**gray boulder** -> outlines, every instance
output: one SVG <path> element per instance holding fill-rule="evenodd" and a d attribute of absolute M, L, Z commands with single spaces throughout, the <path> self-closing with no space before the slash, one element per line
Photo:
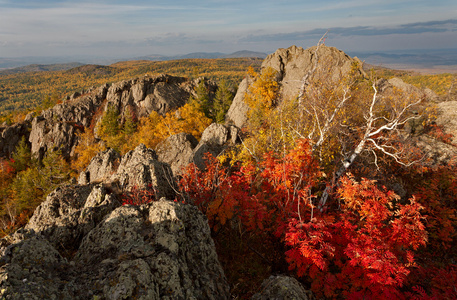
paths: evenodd
<path fill-rule="evenodd" d="M 72 196 L 70 187 L 55 191 L 35 213 L 29 225 L 25 228 L 0 240 L 0 294 L 3 299 L 230 299 L 229 287 L 217 256 L 206 217 L 193 206 L 163 199 L 159 201 L 140 206 L 125 206 L 117 207 L 103 204 L 109 202 L 101 186 L 96 186 L 92 188 L 75 186 Z M 61 250 L 72 241 L 79 245 L 75 250 L 68 252 Z M 78 231 L 82 236 L 80 240 L 72 231 Z M 91 225 L 78 227 L 85 224 Z"/>
<path fill-rule="evenodd" d="M 107 191 L 104 186 L 100 185 L 92 186 L 87 185 L 85 186 L 67 186 L 59 187 L 48 195 L 45 201 L 38 206 L 30 220 L 24 229 L 32 230 L 40 235 L 45 237 L 50 244 L 56 249 L 62 253 L 67 253 L 78 249 L 81 239 L 101 221 L 105 215 L 121 204 L 115 196 Z"/>
<path fill-rule="evenodd" d="M 141 188 L 152 188 L 156 195 L 156 199 L 160 199 L 162 197 L 174 198 L 175 194 L 173 187 L 173 174 L 168 164 L 158 161 L 158 157 L 154 150 L 146 148 L 145 144 L 140 144 L 138 147 L 122 156 L 119 166 L 116 172 L 111 176 L 110 181 L 118 183 L 121 190 L 130 190 L 134 187 Z"/>
<path fill-rule="evenodd" d="M 86 169 L 80 174 L 78 183 L 83 185 L 86 184 L 103 183 L 110 186 L 113 191 L 120 193 L 128 191 L 135 187 L 141 189 L 150 189 L 154 191 L 156 198 L 167 197 L 173 199 L 175 195 L 174 188 L 174 176 L 169 164 L 159 161 L 157 155 L 154 150 L 146 148 L 145 144 L 141 144 L 121 157 L 115 150 L 109 149 L 98 153 L 91 161 Z"/>
<path fill-rule="evenodd" d="M 225 125 L 214 123 L 205 129 L 199 142 L 191 135 L 183 133 L 171 136 L 165 140 L 156 147 L 159 161 L 169 164 L 174 175 L 181 175 L 183 167 L 187 166 L 188 164 L 193 163 L 200 169 L 204 169 L 206 165 L 205 157 L 208 152 L 214 157 L 219 155 L 228 147 L 234 145 L 240 141 L 238 139 L 239 129 L 232 125 Z"/>
<path fill-rule="evenodd" d="M 169 164 L 174 175 L 180 175 L 182 168 L 188 165 L 192 160 L 193 155 L 193 151 L 198 144 L 197 139 L 193 136 L 189 134 L 184 133 L 180 133 L 171 136 L 166 139 L 157 145 L 155 149 L 159 161 Z"/>
<path fill-rule="evenodd" d="M 78 182 L 80 184 L 84 184 L 101 182 L 108 181 L 111 176 L 115 173 L 119 164 L 121 156 L 118 152 L 113 149 L 107 149 L 96 154 L 91 160 L 85 171 L 81 172 Z"/>
<path fill-rule="evenodd" d="M 85 238 L 75 257 L 75 264 L 85 266 L 85 275 L 80 280 L 88 285 L 99 287 L 94 293 L 108 299 L 130 299 L 136 297 L 140 299 L 229 299 L 229 288 L 217 257 L 206 218 L 194 207 L 163 199 L 141 207 L 125 206 L 116 209 Z M 99 273 L 104 275 L 96 278 Z"/>
<path fill-rule="evenodd" d="M 261 286 L 261 291 L 253 296 L 251 299 L 254 300 L 308 300 L 315 299 L 311 291 L 306 291 L 304 288 L 295 278 L 281 275 L 277 276 L 272 275 L 268 279 L 264 280 Z"/>
<path fill-rule="evenodd" d="M 232 125 L 228 126 L 225 126 L 221 124 L 213 123 L 205 129 L 203 133 L 200 141 L 198 145 L 194 148 L 192 162 L 194 162 L 198 168 L 203 169 L 205 168 L 205 157 L 206 153 L 209 153 L 215 157 L 222 153 L 228 146 L 233 145 L 238 142 L 238 135 L 239 131 L 238 128 Z"/>
<path fill-rule="evenodd" d="M 67 277 L 60 274 L 71 274 L 71 268 L 66 259 L 62 257 L 56 249 L 44 238 L 30 234 L 24 234 L 17 232 L 11 236 L 9 241 L 2 239 L 0 243 L 0 295 L 1 299 L 29 299 L 33 300 L 46 299 L 74 299 L 71 295 L 73 294 L 71 285 L 65 285 Z"/>
<path fill-rule="evenodd" d="M 230 107 L 226 115 L 226 123 L 235 125 L 239 128 L 243 128 L 246 124 L 247 120 L 247 114 L 250 107 L 245 103 L 244 99 L 245 95 L 249 90 L 249 88 L 253 81 L 250 77 L 245 77 L 239 85 L 238 89 Z"/>

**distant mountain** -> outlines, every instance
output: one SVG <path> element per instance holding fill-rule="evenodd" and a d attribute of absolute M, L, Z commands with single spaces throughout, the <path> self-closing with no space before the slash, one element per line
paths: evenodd
<path fill-rule="evenodd" d="M 266 58 L 268 55 L 265 53 L 261 52 L 257 52 L 245 50 L 241 50 L 243 51 L 238 51 L 230 54 L 224 55 L 223 58 L 236 58 L 247 57 L 251 57 Z"/>
<path fill-rule="evenodd" d="M 62 71 L 67 70 L 84 65 L 82 63 L 74 62 L 70 63 L 52 64 L 33 64 L 19 67 L 15 68 L 2 70 L 0 71 L 0 75 L 6 75 L 22 73 L 28 72 L 32 72 L 55 71 Z"/>
<path fill-rule="evenodd" d="M 416 50 L 404 50 L 376 52 L 348 52 L 349 55 L 356 56 L 360 59 L 370 64 L 393 68 L 404 69 L 448 67 L 457 66 L 457 49 L 422 50 Z"/>
<path fill-rule="evenodd" d="M 180 55 L 168 56 L 157 54 L 135 57 L 110 58 L 90 56 L 72 57 L 30 57 L 8 58 L 0 58 L 0 75 L 12 74 L 28 72 L 67 70 L 80 66 L 88 64 L 95 65 L 109 65 L 121 61 L 141 60 L 156 61 L 163 61 L 183 59 L 206 59 L 229 58 L 240 58 L 249 57 L 264 58 L 268 55 L 266 53 L 244 50 L 242 51 L 238 51 L 230 54 L 218 52 L 197 52 Z M 78 61 L 82 63 L 68 63 L 68 61 Z"/>
<path fill-rule="evenodd" d="M 263 58 L 267 57 L 267 54 L 262 52 L 258 52 L 243 50 L 229 54 L 218 52 L 196 52 L 183 55 L 170 56 L 166 56 L 160 55 L 155 54 L 147 56 L 143 56 L 134 58 L 134 60 L 141 60 L 162 61 L 183 59 L 206 59 L 229 58 L 233 58 L 254 57 Z"/>
<path fill-rule="evenodd" d="M 82 65 L 74 67 L 75 68 L 68 69 L 67 73 L 71 74 L 75 74 L 80 73 L 88 75 L 110 75 L 116 72 L 115 68 L 109 67 L 111 66 L 95 65 L 90 64 L 88 65 Z"/>

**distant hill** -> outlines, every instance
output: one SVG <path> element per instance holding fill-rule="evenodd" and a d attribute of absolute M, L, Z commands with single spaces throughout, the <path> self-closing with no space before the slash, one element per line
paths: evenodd
<path fill-rule="evenodd" d="M 248 57 L 252 57 L 265 58 L 269 55 L 268 54 L 261 52 L 257 52 L 245 50 L 241 50 L 243 51 L 238 51 L 230 54 L 224 55 L 223 58 L 235 58 Z"/>
<path fill-rule="evenodd" d="M 457 49 L 442 49 L 438 50 L 406 50 L 375 52 L 347 52 L 351 56 L 356 56 L 362 60 L 370 64 L 396 69 L 442 69 L 443 71 L 448 70 L 448 72 L 455 72 L 457 69 Z"/>
<path fill-rule="evenodd" d="M 82 73 L 88 75 L 109 75 L 114 74 L 117 70 L 114 68 L 109 66 L 95 65 L 80 65 L 82 66 L 77 66 L 68 70 L 67 73 L 71 74 L 75 74 Z"/>
<path fill-rule="evenodd" d="M 183 59 L 206 59 L 229 58 L 247 58 L 251 57 L 260 58 L 264 59 L 267 55 L 267 53 L 250 51 L 246 50 L 242 50 L 229 54 L 218 52 L 196 52 L 183 55 L 169 56 L 165 56 L 156 54 L 145 56 L 138 57 L 133 60 L 163 61 Z"/>
<path fill-rule="evenodd" d="M 0 71 L 0 75 L 7 75 L 23 73 L 30 72 L 56 71 L 63 71 L 84 65 L 82 63 L 74 62 L 70 63 L 52 64 L 33 64 L 10 69 L 8 69 Z"/>

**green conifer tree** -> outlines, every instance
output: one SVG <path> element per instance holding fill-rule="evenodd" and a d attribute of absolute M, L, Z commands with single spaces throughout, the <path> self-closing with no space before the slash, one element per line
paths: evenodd
<path fill-rule="evenodd" d="M 12 159 L 14 160 L 13 167 L 15 168 L 16 172 L 20 172 L 25 170 L 32 165 L 31 151 L 26 141 L 25 136 L 23 136 L 17 146 L 13 154 L 12 155 Z"/>
<path fill-rule="evenodd" d="M 225 80 L 221 80 L 218 86 L 215 97 L 213 107 L 214 114 L 216 122 L 221 123 L 225 122 L 225 116 L 232 102 L 234 95 L 230 86 Z"/>

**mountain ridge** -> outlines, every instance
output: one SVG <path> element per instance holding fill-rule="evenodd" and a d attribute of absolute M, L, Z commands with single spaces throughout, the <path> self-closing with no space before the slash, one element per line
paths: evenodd
<path fill-rule="evenodd" d="M 231 53 L 213 52 L 195 52 L 179 55 L 168 56 L 159 54 L 154 54 L 127 58 L 123 57 L 109 59 L 103 58 L 97 58 L 57 57 L 53 58 L 49 57 L 40 57 L 6 58 L 0 57 L 0 75 L 6 75 L 26 72 L 33 71 L 39 66 L 47 71 L 46 66 L 56 68 L 61 68 L 58 70 L 67 70 L 75 67 L 89 64 L 90 65 L 110 65 L 117 62 L 124 61 L 146 60 L 151 61 L 163 61 L 183 59 L 206 59 L 229 58 L 234 58 L 255 57 L 264 59 L 268 55 L 267 53 L 244 50 Z M 72 67 L 68 66 L 67 65 L 76 64 Z M 39 69 L 35 71 L 40 71 Z"/>

